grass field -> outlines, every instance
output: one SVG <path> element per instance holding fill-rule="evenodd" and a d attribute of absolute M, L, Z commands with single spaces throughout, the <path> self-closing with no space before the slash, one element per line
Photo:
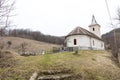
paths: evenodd
<path fill-rule="evenodd" d="M 25 43 L 28 44 L 24 47 L 26 47 L 26 51 L 33 51 L 38 52 L 42 50 L 50 50 L 54 47 L 60 47 L 60 45 L 52 44 L 44 42 L 34 40 L 22 38 L 16 37 L 1 37 L 0 40 L 0 45 L 3 44 L 4 44 L 4 49 L 5 49 L 9 50 L 7 49 L 17 52 L 18 52 L 19 49 L 21 44 Z M 7 43 L 9 40 L 11 43 L 10 47 L 8 49 L 8 44 Z"/>
<path fill-rule="evenodd" d="M 111 54 L 106 51 L 87 51 L 81 50 L 83 51 L 78 51 L 80 52 L 76 55 L 72 54 L 75 52 L 65 52 L 53 54 L 48 54 L 36 56 L 22 57 L 24 56 L 15 56 L 15 61 L 16 59 L 17 63 L 14 67 L 2 68 L 0 68 L 0 77 L 3 78 L 5 79 L 3 80 L 28 80 L 32 74 L 32 73 L 36 71 L 38 72 L 42 70 L 60 70 L 69 69 L 74 72 L 73 73 L 73 74 L 77 74 L 81 75 L 83 80 L 115 80 L 120 79 L 120 68 L 114 64 L 114 63 L 111 59 Z"/>

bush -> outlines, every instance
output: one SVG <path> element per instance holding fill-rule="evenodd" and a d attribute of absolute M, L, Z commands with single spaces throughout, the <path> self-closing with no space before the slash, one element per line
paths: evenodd
<path fill-rule="evenodd" d="M 13 67 L 15 64 L 15 59 L 12 53 L 8 51 L 0 51 L 0 68 Z"/>
<path fill-rule="evenodd" d="M 8 47 L 9 49 L 12 44 L 12 42 L 10 41 L 7 42 Z"/>

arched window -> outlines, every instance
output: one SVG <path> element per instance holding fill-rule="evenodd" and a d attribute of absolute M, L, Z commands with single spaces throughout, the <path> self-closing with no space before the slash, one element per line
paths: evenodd
<path fill-rule="evenodd" d="M 78 40 L 74 39 L 74 45 L 77 45 L 77 41 Z"/>
<path fill-rule="evenodd" d="M 93 31 L 95 31 L 95 28 L 93 28 Z"/>
<path fill-rule="evenodd" d="M 93 41 L 93 47 L 94 45 L 94 39 Z"/>
<path fill-rule="evenodd" d="M 101 43 L 101 47 L 103 47 L 103 43 Z"/>

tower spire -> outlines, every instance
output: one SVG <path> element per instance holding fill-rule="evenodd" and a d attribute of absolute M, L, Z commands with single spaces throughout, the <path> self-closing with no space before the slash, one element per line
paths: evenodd
<path fill-rule="evenodd" d="M 89 24 L 89 28 L 90 32 L 91 32 L 98 36 L 99 37 L 101 37 L 100 32 L 100 26 L 97 22 L 93 14 L 92 17 L 92 21 L 90 25 Z"/>
<path fill-rule="evenodd" d="M 97 24 L 97 22 L 93 14 L 92 19 L 91 25 L 92 24 Z"/>

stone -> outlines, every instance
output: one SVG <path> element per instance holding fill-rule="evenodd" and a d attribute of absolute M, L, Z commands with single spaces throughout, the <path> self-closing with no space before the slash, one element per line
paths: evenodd
<path fill-rule="evenodd" d="M 31 76 L 29 80 L 36 80 L 36 79 L 38 75 L 37 71 L 36 73 L 35 71 L 32 76 Z"/>

